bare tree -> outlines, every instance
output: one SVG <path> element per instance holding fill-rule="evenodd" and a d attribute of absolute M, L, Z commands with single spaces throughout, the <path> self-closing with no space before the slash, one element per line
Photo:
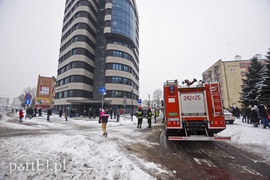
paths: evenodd
<path fill-rule="evenodd" d="M 160 89 L 158 89 L 154 91 L 153 96 L 153 101 L 155 101 L 157 105 L 157 107 L 160 107 L 162 95 L 163 95 L 163 91 Z"/>

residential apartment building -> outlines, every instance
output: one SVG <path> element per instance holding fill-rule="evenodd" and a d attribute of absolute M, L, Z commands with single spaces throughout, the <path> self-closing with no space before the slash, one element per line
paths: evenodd
<path fill-rule="evenodd" d="M 35 104 L 35 108 L 41 108 L 43 109 L 54 108 L 55 90 L 56 79 L 53 75 L 53 77 L 49 77 L 41 76 L 39 74 L 38 78 L 36 95 Z"/>
<path fill-rule="evenodd" d="M 137 105 L 137 100 L 139 96 L 139 25 L 138 14 L 135 0 L 66 0 L 59 57 L 58 64 L 58 70 L 56 83 L 55 110 L 70 108 L 76 110 L 79 115 L 85 110 L 92 108 L 98 110 L 102 106 L 113 109 L 119 109 L 123 108 L 123 98 L 125 102 L 126 109 L 136 109 L 131 105 Z M 106 93 L 101 94 L 100 89 L 106 89 Z"/>
<path fill-rule="evenodd" d="M 242 61 L 241 56 L 237 55 L 236 57 L 235 55 L 235 60 L 229 61 L 223 61 L 220 59 L 209 68 L 205 71 L 204 71 L 202 75 L 205 82 L 220 82 L 222 97 L 223 95 L 223 104 L 225 108 L 228 108 L 234 106 L 241 107 L 241 103 L 239 103 L 241 90 L 242 80 L 246 78 L 246 73 L 248 69 L 250 63 L 250 59 L 248 60 L 243 60 Z M 257 54 L 256 56 L 258 60 L 264 63 L 265 61 L 260 54 Z"/>

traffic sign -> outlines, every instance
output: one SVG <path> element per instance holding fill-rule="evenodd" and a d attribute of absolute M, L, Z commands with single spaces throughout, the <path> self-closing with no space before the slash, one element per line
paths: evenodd
<path fill-rule="evenodd" d="M 101 87 L 100 86 L 99 91 L 101 94 L 105 94 L 106 92 L 106 88 L 105 87 Z"/>
<path fill-rule="evenodd" d="M 33 98 L 32 97 L 31 94 L 28 93 L 25 95 L 25 99 L 29 100 Z"/>
<path fill-rule="evenodd" d="M 28 100 L 25 100 L 25 104 L 28 105 L 30 104 L 30 99 L 26 99 Z"/>
<path fill-rule="evenodd" d="M 138 103 L 141 104 L 142 103 L 142 99 L 138 99 Z"/>

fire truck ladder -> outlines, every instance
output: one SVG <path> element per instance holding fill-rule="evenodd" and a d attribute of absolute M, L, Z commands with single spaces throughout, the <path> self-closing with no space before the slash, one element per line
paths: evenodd
<path fill-rule="evenodd" d="M 214 85 L 210 83 L 210 91 L 212 103 L 213 115 L 215 117 L 220 115 L 222 111 L 221 103 L 220 94 L 220 90 L 219 86 L 212 86 Z"/>

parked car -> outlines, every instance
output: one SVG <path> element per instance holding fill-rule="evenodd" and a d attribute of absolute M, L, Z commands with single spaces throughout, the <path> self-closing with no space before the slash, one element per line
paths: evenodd
<path fill-rule="evenodd" d="M 233 113 L 229 112 L 228 110 L 224 109 L 225 120 L 227 124 L 228 123 L 233 124 L 235 120 L 235 116 L 234 118 Z"/>

